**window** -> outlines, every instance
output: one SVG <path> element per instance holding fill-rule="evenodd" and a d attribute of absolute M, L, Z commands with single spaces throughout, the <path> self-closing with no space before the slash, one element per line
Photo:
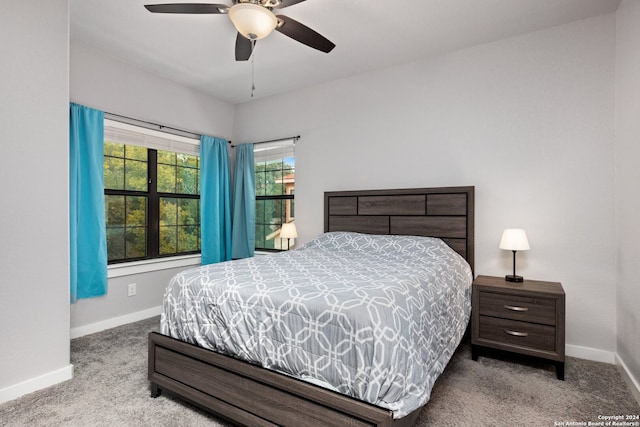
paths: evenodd
<path fill-rule="evenodd" d="M 287 240 L 281 240 L 279 236 L 282 224 L 292 222 L 295 218 L 294 200 L 295 174 L 294 139 L 271 143 L 255 144 L 254 153 L 256 188 L 256 218 L 255 249 L 260 250 L 286 250 L 289 246 Z"/>
<path fill-rule="evenodd" d="M 196 253 L 200 253 L 200 170 L 198 141 L 133 126 L 105 120 L 104 176 L 105 186 L 105 207 L 108 261 L 114 263 Z"/>

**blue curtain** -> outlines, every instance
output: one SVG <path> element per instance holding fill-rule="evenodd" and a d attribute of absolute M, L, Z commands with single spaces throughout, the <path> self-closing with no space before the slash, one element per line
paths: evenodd
<path fill-rule="evenodd" d="M 231 210 L 229 168 L 228 144 L 226 140 L 202 135 L 200 149 L 200 158 L 201 188 L 200 192 L 201 214 L 201 249 L 202 265 L 231 260 Z"/>
<path fill-rule="evenodd" d="M 107 291 L 107 254 L 104 197 L 104 176 L 103 169 L 104 147 L 104 113 L 90 108 L 72 103 L 70 108 L 69 183 L 70 215 L 70 277 L 71 303 L 75 302 L 79 299 L 105 295 Z"/>
<path fill-rule="evenodd" d="M 234 172 L 234 192 L 232 242 L 232 258 L 245 258 L 254 256 L 255 246 L 255 179 L 254 156 L 253 144 L 241 144 L 236 147 L 236 154 Z"/>

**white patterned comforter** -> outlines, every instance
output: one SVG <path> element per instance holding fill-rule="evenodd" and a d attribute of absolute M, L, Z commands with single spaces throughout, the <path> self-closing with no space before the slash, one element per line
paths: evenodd
<path fill-rule="evenodd" d="M 163 334 L 318 384 L 393 411 L 395 418 L 402 418 L 428 401 L 435 380 L 441 374 L 461 339 L 469 320 L 472 274 L 467 262 L 439 239 L 409 236 L 381 236 L 342 232 L 324 233 L 298 250 L 205 266 L 180 272 L 169 283 L 164 298 L 161 328 Z"/>

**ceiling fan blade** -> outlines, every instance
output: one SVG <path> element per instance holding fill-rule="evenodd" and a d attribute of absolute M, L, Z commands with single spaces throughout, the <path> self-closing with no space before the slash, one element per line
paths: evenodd
<path fill-rule="evenodd" d="M 222 4 L 183 3 L 174 3 L 172 4 L 159 4 L 145 5 L 145 8 L 149 11 L 155 13 L 168 13 L 191 14 L 225 14 L 228 12 L 229 6 Z"/>
<path fill-rule="evenodd" d="M 282 21 L 282 25 L 277 26 L 275 29 L 281 33 L 295 40 L 308 46 L 326 53 L 329 53 L 336 45 L 318 33 L 293 19 L 282 15 L 277 15 L 277 18 Z"/>
<path fill-rule="evenodd" d="M 235 53 L 236 61 L 247 61 L 251 56 L 255 42 L 246 38 L 238 32 L 236 40 Z"/>
<path fill-rule="evenodd" d="M 294 5 L 298 3 L 305 1 L 306 0 L 281 0 L 280 4 L 277 5 L 272 8 L 275 9 L 280 9 Z"/>

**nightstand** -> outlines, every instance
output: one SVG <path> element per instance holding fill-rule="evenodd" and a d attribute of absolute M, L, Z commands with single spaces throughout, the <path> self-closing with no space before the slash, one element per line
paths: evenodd
<path fill-rule="evenodd" d="M 472 359 L 477 360 L 479 351 L 483 348 L 490 348 L 522 354 L 550 360 L 555 364 L 558 379 L 564 380 L 565 345 L 565 293 L 560 283 L 529 280 L 519 283 L 509 282 L 503 277 L 479 276 L 473 281 L 472 296 Z"/>

